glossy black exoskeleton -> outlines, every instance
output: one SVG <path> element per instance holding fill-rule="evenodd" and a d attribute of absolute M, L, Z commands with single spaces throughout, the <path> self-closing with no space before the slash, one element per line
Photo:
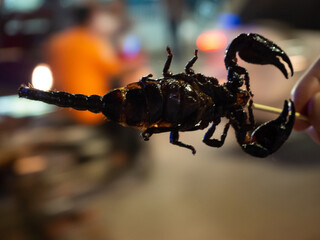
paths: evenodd
<path fill-rule="evenodd" d="M 277 151 L 287 139 L 291 133 L 295 118 L 295 109 L 292 101 L 285 101 L 283 110 L 278 118 L 261 125 L 255 129 L 254 115 L 252 110 L 253 96 L 250 89 L 249 76 L 246 69 L 237 64 L 237 54 L 247 62 L 257 64 L 274 64 L 288 79 L 288 74 L 285 66 L 280 60 L 288 64 L 292 76 L 293 72 L 292 64 L 283 50 L 271 41 L 258 34 L 251 33 L 240 35 L 232 41 L 226 51 L 225 63 L 228 73 L 227 83 L 220 84 L 216 78 L 205 76 L 199 73 L 195 73 L 192 68 L 198 57 L 198 50 L 195 51 L 195 56 L 187 63 L 184 73 L 172 74 L 169 70 L 173 55 L 167 46 L 168 57 L 163 70 L 163 78 L 153 80 L 151 74 L 142 78 L 138 82 L 132 83 L 124 87 L 113 90 L 102 97 L 95 95 L 89 96 L 53 91 L 42 91 L 29 87 L 22 86 L 19 90 L 19 96 L 33 100 L 37 100 L 63 107 L 69 107 L 79 110 L 88 110 L 95 113 L 102 113 L 110 120 L 125 126 L 138 128 L 143 130 L 142 136 L 144 140 L 148 140 L 154 133 L 170 132 L 170 143 L 190 149 L 195 155 L 194 147 L 179 141 L 179 132 L 204 129 L 212 123 L 204 137 L 203 142 L 211 147 L 221 147 L 224 143 L 230 124 L 235 130 L 237 141 L 245 152 L 257 157 L 265 157 Z M 212 138 L 216 128 L 223 117 L 229 119 L 219 140 Z M 244 84 L 245 89 L 241 88 Z M 243 110 L 247 107 L 248 111 Z"/>

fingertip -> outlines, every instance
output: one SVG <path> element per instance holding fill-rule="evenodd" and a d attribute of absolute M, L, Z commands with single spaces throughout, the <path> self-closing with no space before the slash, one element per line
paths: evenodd
<path fill-rule="evenodd" d="M 312 126 L 319 132 L 320 132 L 320 92 L 319 92 L 315 94 L 308 103 L 308 117 Z"/>
<path fill-rule="evenodd" d="M 308 89 L 303 81 L 300 81 L 295 84 L 291 91 L 291 98 L 294 103 L 295 107 L 297 112 L 302 112 L 300 111 L 306 110 L 306 105 L 308 101 L 309 93 Z"/>
<path fill-rule="evenodd" d="M 291 97 L 294 101 L 297 112 L 307 111 L 306 110 L 306 109 L 308 102 L 316 93 L 320 91 L 320 57 L 305 73 L 295 85 L 292 89 L 291 92 Z"/>
<path fill-rule="evenodd" d="M 312 126 L 310 126 L 306 131 L 311 138 L 315 143 L 320 144 L 320 132 L 319 132 Z"/>
<path fill-rule="evenodd" d="M 296 119 L 294 124 L 293 129 L 297 131 L 302 131 L 307 129 L 310 125 L 311 124 L 307 122 L 302 120 Z"/>
<path fill-rule="evenodd" d="M 291 99 L 294 101 L 292 102 L 296 102 L 297 98 L 296 100 L 296 90 L 298 85 L 296 83 L 295 85 L 292 89 L 290 95 L 291 93 Z"/>

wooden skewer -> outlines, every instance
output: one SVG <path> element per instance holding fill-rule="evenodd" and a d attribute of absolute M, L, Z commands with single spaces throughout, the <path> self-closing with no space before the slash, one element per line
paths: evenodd
<path fill-rule="evenodd" d="M 277 108 L 264 105 L 255 103 L 253 103 L 253 108 L 255 108 L 255 109 L 264 111 L 274 113 L 281 113 L 282 111 L 282 109 Z M 297 112 L 296 111 L 295 115 L 297 119 L 309 122 L 309 119 L 305 116 Z"/>

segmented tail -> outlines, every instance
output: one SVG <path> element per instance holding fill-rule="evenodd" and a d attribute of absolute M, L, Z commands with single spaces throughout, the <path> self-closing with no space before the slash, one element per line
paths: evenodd
<path fill-rule="evenodd" d="M 102 110 L 102 97 L 98 95 L 94 95 L 88 96 L 80 94 L 71 94 L 66 92 L 54 91 L 44 91 L 36 89 L 31 87 L 21 86 L 18 91 L 19 97 L 40 101 L 50 104 L 53 104 L 60 107 L 69 107 L 74 109 L 79 110 L 85 111 L 86 110 L 90 111 L 94 113 L 100 113 Z"/>

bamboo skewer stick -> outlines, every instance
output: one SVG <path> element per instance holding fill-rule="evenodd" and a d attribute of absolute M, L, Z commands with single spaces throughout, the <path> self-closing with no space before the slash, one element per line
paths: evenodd
<path fill-rule="evenodd" d="M 253 103 L 253 108 L 255 108 L 255 109 L 264 111 L 274 113 L 281 113 L 282 111 L 282 109 L 277 108 L 264 105 L 255 103 Z M 297 119 L 302 120 L 308 122 L 309 122 L 309 119 L 305 116 L 297 112 L 296 111 L 295 115 Z"/>

